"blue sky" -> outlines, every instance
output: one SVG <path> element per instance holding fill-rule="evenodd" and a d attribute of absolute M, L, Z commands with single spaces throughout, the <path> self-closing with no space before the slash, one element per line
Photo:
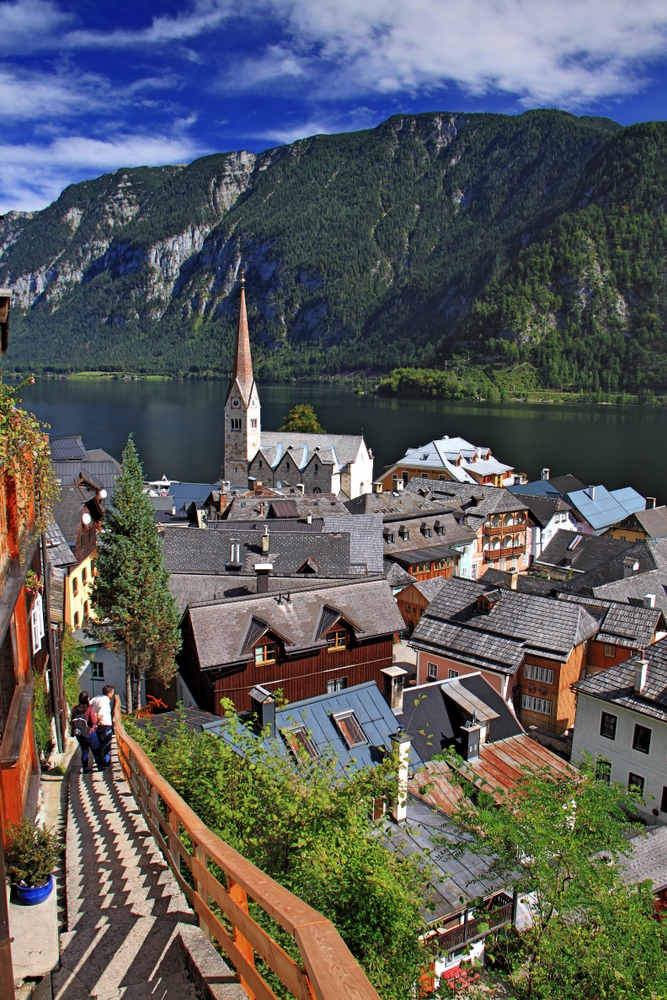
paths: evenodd
<path fill-rule="evenodd" d="M 67 184 L 126 166 L 188 162 L 205 153 L 244 148 L 256 151 L 312 134 L 372 127 L 393 113 L 437 110 L 490 111 L 516 114 L 533 107 L 555 107 L 581 114 L 606 115 L 624 124 L 667 117 L 667 0 L 237 0 L 164 0 L 160 3 L 119 0 L 0 0 L 0 211 L 38 209 L 52 201 Z"/>

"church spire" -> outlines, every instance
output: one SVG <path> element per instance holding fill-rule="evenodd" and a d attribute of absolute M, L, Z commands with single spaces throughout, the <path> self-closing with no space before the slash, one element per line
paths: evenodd
<path fill-rule="evenodd" d="M 246 403 L 249 398 L 253 384 L 253 374 L 245 296 L 245 281 L 244 272 L 241 272 L 241 280 L 240 299 L 235 364 L 232 380 L 237 382 Z"/>

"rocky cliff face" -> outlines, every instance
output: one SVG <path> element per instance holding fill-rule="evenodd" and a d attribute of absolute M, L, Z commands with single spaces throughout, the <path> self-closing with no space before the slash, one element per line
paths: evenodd
<path fill-rule="evenodd" d="M 560 112 L 530 112 L 521 116 L 437 114 L 398 116 L 367 132 L 315 137 L 257 155 L 245 151 L 207 156 L 187 166 L 127 169 L 66 189 L 57 201 L 40 213 L 9 213 L 0 223 L 0 283 L 14 289 L 14 309 L 9 364 L 34 367 L 227 372 L 235 322 L 237 281 L 241 267 L 246 269 L 251 326 L 258 368 L 266 374 L 315 373 L 354 368 L 437 363 L 458 350 L 497 350 L 497 344 L 535 346 L 592 315 L 603 325 L 623 324 L 624 338 L 633 338 L 638 295 L 619 274 L 600 227 L 582 233 L 575 260 L 559 219 L 609 213 L 618 200 L 604 163 L 627 132 L 607 120 L 577 118 Z M 547 275 L 544 268 L 548 245 L 564 249 Z M 630 178 L 623 176 L 623 192 L 629 204 Z M 508 311 L 507 288 L 518 304 Z"/>

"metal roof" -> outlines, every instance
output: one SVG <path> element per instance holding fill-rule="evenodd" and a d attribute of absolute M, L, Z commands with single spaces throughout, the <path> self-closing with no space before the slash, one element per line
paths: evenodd
<path fill-rule="evenodd" d="M 603 485 L 588 487 L 584 490 L 568 493 L 566 498 L 588 522 L 595 531 L 599 531 L 625 519 L 628 515 L 645 509 L 647 500 L 631 487 L 609 492 Z"/>
<path fill-rule="evenodd" d="M 73 436 L 50 437 L 49 442 L 51 453 L 53 460 L 87 461 L 88 455 L 80 435 L 71 435 Z"/>

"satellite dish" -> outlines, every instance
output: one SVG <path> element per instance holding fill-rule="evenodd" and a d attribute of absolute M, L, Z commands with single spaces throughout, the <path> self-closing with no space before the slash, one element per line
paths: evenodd
<path fill-rule="evenodd" d="M 87 510 L 82 513 L 82 521 L 85 525 L 89 525 L 91 523 L 92 519 L 90 514 Z"/>
<path fill-rule="evenodd" d="M 108 496 L 106 489 L 102 489 L 98 492 L 98 496 L 100 499 L 104 499 Z"/>

